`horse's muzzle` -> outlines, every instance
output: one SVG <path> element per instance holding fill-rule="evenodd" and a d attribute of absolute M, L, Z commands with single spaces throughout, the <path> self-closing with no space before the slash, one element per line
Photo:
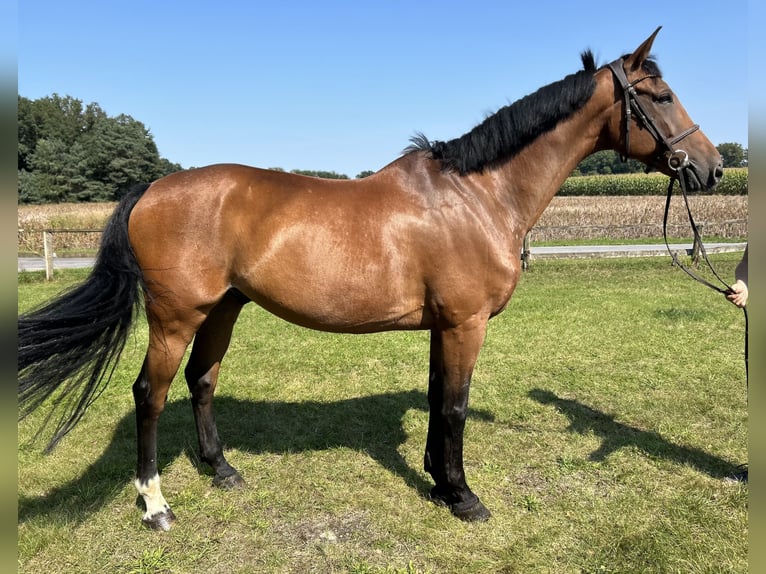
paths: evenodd
<path fill-rule="evenodd" d="M 684 184 L 687 190 L 692 192 L 709 191 L 713 189 L 722 178 L 724 174 L 722 161 L 719 160 L 715 165 L 707 169 L 703 168 L 693 161 L 686 166 L 677 171 L 679 178 L 682 178 Z"/>

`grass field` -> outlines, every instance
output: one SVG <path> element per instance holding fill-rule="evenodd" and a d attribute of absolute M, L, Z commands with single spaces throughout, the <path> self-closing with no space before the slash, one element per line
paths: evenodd
<path fill-rule="evenodd" d="M 221 375 L 216 404 L 220 430 L 229 459 L 249 484 L 245 490 L 225 492 L 212 488 L 210 472 L 199 463 L 188 393 L 181 378 L 176 379 L 160 424 L 160 463 L 164 493 L 180 520 L 169 534 L 143 529 L 132 483 L 135 461 L 134 411 L 130 387 L 140 367 L 147 336 L 143 324 L 134 332 L 110 386 L 75 429 L 50 456 L 42 455 L 43 440 L 32 440 L 44 412 L 20 423 L 18 457 L 18 566 L 20 572 L 194 573 L 199 572 L 476 573 L 747 572 L 748 486 L 724 479 L 747 459 L 747 415 L 742 314 L 719 295 L 691 281 L 664 258 L 603 260 L 539 261 L 524 275 L 506 312 L 493 320 L 474 376 L 464 458 L 469 483 L 494 515 L 486 524 L 464 524 L 425 499 L 431 483 L 421 466 L 426 432 L 427 333 L 416 332 L 349 336 L 313 332 L 287 324 L 251 305 L 243 312 Z M 19 309 L 30 308 L 82 276 L 82 272 L 63 272 L 50 284 L 29 274 L 19 288 Z M 712 258 L 722 276 L 731 277 L 739 254 L 721 254 Z"/>

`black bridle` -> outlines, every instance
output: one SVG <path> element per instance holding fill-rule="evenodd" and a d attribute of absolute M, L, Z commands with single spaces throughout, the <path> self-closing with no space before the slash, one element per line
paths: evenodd
<path fill-rule="evenodd" d="M 720 293 L 726 295 L 732 293 L 728 283 L 721 278 L 709 260 L 703 243 L 689 205 L 684 174 L 690 165 L 689 154 L 684 150 L 675 146 L 700 128 L 696 123 L 675 137 L 671 138 L 665 136 L 648 113 L 638 97 L 635 86 L 644 80 L 659 77 L 652 74 L 645 75 L 632 82 L 628 81 L 624 68 L 624 62 L 621 58 L 612 62 L 608 65 L 623 92 L 624 102 L 625 134 L 625 160 L 630 155 L 630 133 L 631 121 L 634 114 L 640 122 L 660 146 L 660 151 L 654 162 L 667 158 L 668 167 L 676 174 L 670 177 L 663 221 L 663 238 L 673 263 L 695 280 Z M 711 283 L 680 262 L 675 252 L 671 251 L 667 236 L 667 223 L 674 182 L 678 180 L 694 239 L 707 266 L 723 287 Z M 746 375 L 748 371 L 748 319 L 746 307 L 743 308 L 745 320 L 745 357 Z"/>
<path fill-rule="evenodd" d="M 629 83 L 625 73 L 623 59 L 621 58 L 612 62 L 608 65 L 618 82 L 623 92 L 624 102 L 625 134 L 625 159 L 630 155 L 630 131 L 632 115 L 634 114 L 661 147 L 661 151 L 658 157 L 659 160 L 663 155 L 667 157 L 668 166 L 674 171 L 679 172 L 690 164 L 688 153 L 675 147 L 678 143 L 699 129 L 699 125 L 695 124 L 677 136 L 672 139 L 664 135 L 655 123 L 653 117 L 648 113 L 638 97 L 635 86 L 645 80 L 660 77 L 651 73 Z"/>

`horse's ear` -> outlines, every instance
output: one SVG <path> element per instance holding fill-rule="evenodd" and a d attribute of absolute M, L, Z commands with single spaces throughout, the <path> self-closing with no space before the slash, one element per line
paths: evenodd
<path fill-rule="evenodd" d="M 625 59 L 625 69 L 631 71 L 635 71 L 641 68 L 645 60 L 649 57 L 652 45 L 656 36 L 662 27 L 663 26 L 659 26 L 650 37 L 645 40 L 630 56 Z"/>

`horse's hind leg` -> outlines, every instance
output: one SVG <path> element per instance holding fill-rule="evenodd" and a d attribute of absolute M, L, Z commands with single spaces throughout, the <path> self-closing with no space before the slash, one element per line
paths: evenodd
<path fill-rule="evenodd" d="M 175 516 L 163 496 L 160 487 L 160 480 L 157 462 L 157 427 L 160 414 L 164 409 L 170 385 L 179 367 L 185 351 L 202 317 L 185 323 L 176 323 L 174 328 L 169 327 L 163 330 L 150 316 L 150 340 L 146 356 L 140 373 L 133 386 L 133 392 L 136 409 L 138 454 L 136 487 L 145 504 L 144 525 L 156 530 L 169 530 L 175 520 Z"/>
<path fill-rule="evenodd" d="M 243 305 L 248 300 L 236 291 L 229 291 L 210 313 L 196 334 L 190 358 L 185 369 L 185 377 L 189 388 L 198 436 L 201 459 L 212 467 L 215 473 L 213 484 L 223 488 L 230 488 L 243 485 L 244 481 L 239 474 L 227 461 L 224 456 L 222 446 L 217 430 L 212 402 L 221 362 L 228 348 L 233 328 Z"/>

